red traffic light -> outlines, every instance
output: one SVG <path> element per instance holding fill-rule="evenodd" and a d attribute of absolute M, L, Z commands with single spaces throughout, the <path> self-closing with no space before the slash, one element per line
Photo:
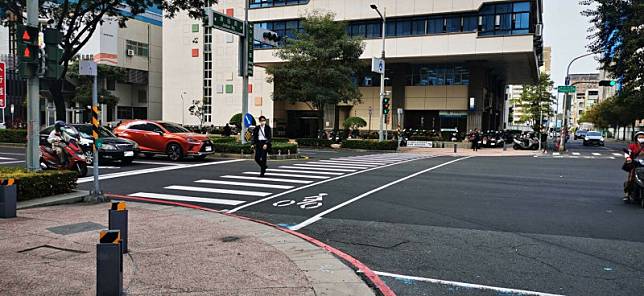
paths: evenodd
<path fill-rule="evenodd" d="M 24 51 L 22 56 L 25 58 L 31 58 L 32 56 L 31 52 L 29 47 L 25 47 Z"/>
<path fill-rule="evenodd" d="M 31 36 L 30 36 L 28 31 L 26 29 L 23 33 L 22 40 L 25 41 L 29 41 L 31 40 Z"/>

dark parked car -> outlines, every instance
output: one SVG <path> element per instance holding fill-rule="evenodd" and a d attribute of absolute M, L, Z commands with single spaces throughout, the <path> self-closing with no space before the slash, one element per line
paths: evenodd
<path fill-rule="evenodd" d="M 138 144 L 130 140 L 116 137 L 112 132 L 102 126 L 99 131 L 99 136 L 102 141 L 102 145 L 99 149 L 99 161 L 120 161 L 125 165 L 131 164 L 134 158 L 139 152 L 139 148 Z M 92 126 L 89 124 L 71 124 L 69 125 L 79 131 L 81 138 L 79 142 L 81 147 L 87 154 L 91 154 L 93 141 L 92 135 Z M 40 131 L 40 143 L 48 145 L 47 138 L 55 126 L 50 126 Z"/>

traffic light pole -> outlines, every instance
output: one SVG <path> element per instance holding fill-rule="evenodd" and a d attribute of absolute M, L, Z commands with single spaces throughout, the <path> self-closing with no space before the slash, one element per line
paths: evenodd
<path fill-rule="evenodd" d="M 565 93 L 564 98 L 562 112 L 563 110 L 562 126 L 560 130 L 560 142 L 559 151 L 562 152 L 566 150 L 565 146 L 567 133 L 564 132 L 564 127 L 567 132 L 568 128 L 568 100 L 572 101 L 572 95 L 569 93 Z M 573 63 L 577 60 L 590 55 L 595 54 L 591 52 L 591 53 L 584 54 L 574 58 L 571 60 L 567 67 L 567 70 L 565 78 L 565 84 L 566 86 L 570 85 L 570 68 Z"/>
<path fill-rule="evenodd" d="M 28 170 L 35 171 L 40 170 L 39 141 L 39 131 L 40 127 L 39 112 L 39 91 L 39 78 L 36 74 L 27 80 L 27 92 L 28 112 L 27 116 L 28 126 L 28 134 L 27 157 L 26 163 Z M 29 26 L 38 27 L 39 23 L 38 24 L 39 9 L 38 0 L 27 0 L 27 25 Z"/>
<path fill-rule="evenodd" d="M 385 137 L 384 132 L 384 127 L 385 117 L 383 107 L 383 102 L 385 95 L 385 71 L 386 63 L 384 63 L 385 58 L 386 32 L 386 8 L 384 8 L 383 15 L 381 15 L 382 19 L 382 49 L 381 58 L 383 61 L 383 67 L 381 75 L 380 90 L 380 99 L 379 97 L 380 107 L 379 140 L 381 143 Z"/>

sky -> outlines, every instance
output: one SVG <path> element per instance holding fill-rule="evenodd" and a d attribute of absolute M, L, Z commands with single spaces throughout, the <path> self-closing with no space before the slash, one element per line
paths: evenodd
<path fill-rule="evenodd" d="M 544 0 L 544 9 L 543 13 L 544 21 L 544 46 L 548 46 L 552 47 L 552 79 L 555 83 L 555 86 L 564 85 L 565 75 L 568 64 L 573 58 L 588 52 L 586 45 L 590 42 L 586 38 L 588 34 L 587 29 L 592 26 L 588 19 L 579 13 L 587 7 L 578 4 L 579 0 Z M 599 64 L 592 55 L 573 62 L 569 73 L 597 73 Z"/>

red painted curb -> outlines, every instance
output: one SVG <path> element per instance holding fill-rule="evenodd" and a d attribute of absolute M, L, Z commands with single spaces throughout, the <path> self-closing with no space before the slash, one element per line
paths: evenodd
<path fill-rule="evenodd" d="M 114 194 L 106 194 L 107 197 L 119 199 L 137 201 L 141 201 L 164 204 L 172 205 L 211 212 L 219 213 L 225 215 L 266 225 L 287 233 L 298 237 L 305 240 L 310 243 L 322 248 L 335 255 L 341 258 L 352 265 L 357 270 L 361 271 L 371 282 L 376 289 L 384 296 L 396 296 L 396 294 L 368 267 L 360 261 L 345 253 L 335 248 L 316 239 L 295 231 L 285 228 L 276 225 L 265 221 L 233 214 L 226 213 L 200 206 L 185 203 L 168 201 L 133 196 L 129 196 Z"/>

